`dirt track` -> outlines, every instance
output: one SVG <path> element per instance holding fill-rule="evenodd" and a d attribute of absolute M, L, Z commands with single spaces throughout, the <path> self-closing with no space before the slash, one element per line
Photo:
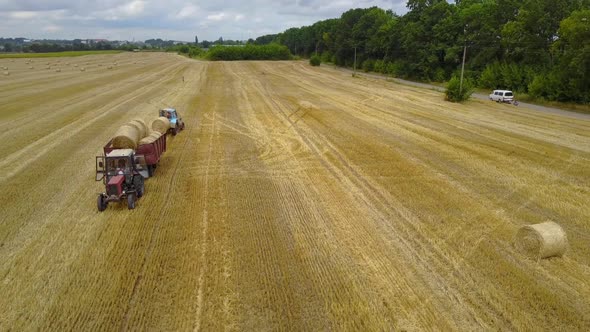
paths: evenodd
<path fill-rule="evenodd" d="M 0 60 L 0 65 L 16 68 L 0 79 L 0 192 L 4 193 L 0 217 L 0 330 L 117 330 L 334 330 L 449 329 L 590 330 L 590 121 L 577 120 L 480 100 L 457 106 L 443 101 L 441 93 L 376 80 L 356 79 L 331 69 L 310 67 L 302 62 L 211 63 L 192 61 L 174 55 L 141 53 L 61 59 L 61 72 L 43 69 L 47 60 L 35 59 L 43 68 L 29 69 L 23 60 Z M 176 106 L 187 122 L 187 130 L 169 140 L 168 149 L 155 176 L 146 182 L 146 194 L 133 212 L 115 204 L 102 213 L 96 212 L 96 194 L 103 189 L 94 180 L 94 157 L 120 125 L 134 118 L 152 119 L 159 107 Z M 520 226 L 550 220 L 558 221 L 569 235 L 570 249 L 564 258 L 533 262 L 513 250 L 513 237 Z"/>

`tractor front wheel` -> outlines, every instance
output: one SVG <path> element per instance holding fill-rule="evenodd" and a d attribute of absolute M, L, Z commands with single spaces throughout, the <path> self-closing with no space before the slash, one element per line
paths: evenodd
<path fill-rule="evenodd" d="M 127 195 L 127 199 L 128 209 L 134 209 L 135 207 L 135 194 L 132 193 Z"/>
<path fill-rule="evenodd" d="M 109 203 L 105 200 L 103 195 L 101 194 L 99 194 L 97 199 L 97 203 L 98 211 L 101 212 L 105 210 L 108 204 Z"/>
<path fill-rule="evenodd" d="M 137 194 L 137 198 L 141 198 L 143 195 L 145 187 L 144 184 L 144 180 L 142 176 L 140 175 L 136 175 L 134 178 L 134 186 Z"/>

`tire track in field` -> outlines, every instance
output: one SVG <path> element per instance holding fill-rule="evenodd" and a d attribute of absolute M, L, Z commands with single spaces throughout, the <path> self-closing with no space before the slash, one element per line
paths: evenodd
<path fill-rule="evenodd" d="M 0 168 L 10 168 L 11 170 L 0 175 L 0 184 L 25 169 L 28 165 L 47 153 L 54 147 L 60 144 L 60 142 L 75 135 L 94 123 L 103 118 L 108 116 L 112 112 L 118 111 L 118 107 L 136 100 L 143 97 L 143 92 L 150 90 L 151 86 L 145 86 L 136 91 L 136 95 L 130 98 L 126 96 L 117 99 L 109 103 L 92 113 L 87 113 L 87 116 L 71 123 L 32 143 L 16 152 L 0 160 Z M 19 165 L 14 167 L 7 167 L 10 165 Z M 92 116 L 96 113 L 100 114 L 96 116 Z M 181 71 L 178 68 L 176 72 Z M 174 67 L 179 67 L 179 64 Z M 23 156 L 29 156 L 28 158 Z"/>
<path fill-rule="evenodd" d="M 74 84 L 61 89 L 54 89 L 54 93 L 44 94 L 36 90 L 33 96 L 20 93 L 19 100 L 14 103 L 20 108 L 12 110 L 13 114 L 8 115 L 13 118 L 4 125 L 0 124 L 1 131 L 0 138 L 9 136 L 16 132 L 23 130 L 22 128 L 29 124 L 32 116 L 37 120 L 59 118 L 62 113 L 68 113 L 73 109 L 81 107 L 88 103 L 92 108 L 94 103 L 97 103 L 97 97 L 106 95 L 110 93 L 118 94 L 124 88 L 138 81 L 144 80 L 148 83 L 150 78 L 157 77 L 152 70 L 146 69 L 144 73 L 135 71 L 131 72 L 127 72 L 119 75 L 112 75 L 108 77 L 109 81 L 116 80 L 109 85 L 106 80 L 101 81 L 93 80 Z M 26 99 L 29 107 L 23 107 L 22 99 Z M 76 95 L 66 94 L 69 90 L 77 94 Z M 133 73 L 137 75 L 129 77 Z M 52 110 L 49 112 L 42 110 Z"/>
<path fill-rule="evenodd" d="M 202 239 L 200 245 L 201 252 L 200 255 L 200 260 L 203 264 L 200 269 L 197 286 L 196 311 L 193 326 L 193 331 L 200 331 L 203 308 L 203 289 L 205 281 L 205 272 L 207 269 L 207 263 L 206 256 L 208 244 L 208 239 L 207 235 L 208 231 L 209 215 L 208 207 L 209 201 L 209 193 L 210 169 L 213 152 L 213 141 L 217 130 L 216 123 L 216 104 L 214 104 L 213 110 L 213 114 L 210 125 L 210 131 L 205 172 L 204 197 L 202 221 Z"/>
<path fill-rule="evenodd" d="M 277 113 L 281 113 L 281 112 L 286 115 L 289 111 L 283 111 L 283 109 L 275 104 L 273 104 L 273 98 L 271 93 L 267 91 L 267 93 L 262 92 L 262 90 L 258 90 L 260 95 L 264 95 L 266 99 L 270 99 L 271 101 L 265 101 L 269 104 L 269 108 L 272 109 L 278 110 L 280 112 L 275 112 L 275 114 Z M 359 235 L 366 231 L 364 230 L 359 231 L 358 229 L 357 231 L 353 231 L 355 238 L 356 236 L 356 240 L 355 242 L 367 243 L 366 240 L 362 242 Z M 338 243 L 341 247 L 341 249 L 345 249 L 347 243 L 343 243 L 341 238 L 338 240 L 331 243 Z M 320 193 L 319 192 L 316 187 L 314 181 L 310 179 L 308 184 L 312 186 L 310 187 L 314 189 L 316 193 Z M 356 296 L 360 298 L 365 298 L 366 294 L 361 295 L 361 293 L 355 292 Z M 297 130 L 297 131 L 304 141 L 306 139 L 304 134 L 302 134 L 300 130 Z M 288 127 L 293 127 L 293 123 L 288 123 L 288 122 L 283 126 Z M 407 287 L 400 286 L 399 290 L 404 289 L 408 289 L 409 287 L 405 286 Z M 327 292 L 326 297 L 328 298 L 334 295 Z M 401 278 L 397 278 L 403 282 L 403 275 L 400 276 L 398 272 L 398 275 Z M 309 205 L 312 210 L 314 205 L 310 201 Z M 317 217 L 319 218 L 313 218 L 316 220 L 321 220 L 325 218 Z M 344 265 L 349 265 L 354 264 L 349 262 Z M 335 267 L 333 267 L 334 271 L 339 270 Z M 336 171 L 330 168 L 328 169 L 334 172 Z M 356 246 L 355 245 L 351 243 L 351 244 L 348 245 Z M 322 159 L 318 158 L 321 163 Z M 406 292 L 405 291 L 406 295 L 408 294 L 407 290 Z M 383 266 L 385 265 L 381 264 L 379 265 Z M 344 226 L 346 225 L 342 225 L 340 226 Z M 323 262 L 324 264 L 327 262 Z M 388 266 L 392 266 L 391 264 Z M 405 314 L 408 315 L 408 313 Z M 321 152 L 324 153 L 326 152 Z M 349 228 L 351 227 L 346 227 Z M 375 240 L 370 240 L 373 241 Z M 374 316 L 373 319 L 375 318 Z M 270 94 L 270 98 L 269 97 Z"/>
<path fill-rule="evenodd" d="M 421 232 L 413 227 L 415 222 L 407 218 L 416 219 L 407 209 L 400 211 L 390 209 L 390 205 L 401 207 L 401 202 L 394 200 L 390 197 L 384 198 L 376 187 L 370 185 L 365 176 L 360 175 L 350 164 L 341 153 L 333 147 L 325 137 L 318 141 L 314 142 L 319 137 L 317 132 L 312 133 L 308 132 L 304 134 L 295 126 L 295 130 L 299 132 L 306 144 L 316 155 L 330 173 L 342 183 L 346 183 L 348 187 L 359 188 L 355 191 L 363 192 L 362 200 L 368 209 L 373 211 L 383 225 L 388 224 L 391 217 L 397 215 L 405 219 L 406 223 L 401 223 L 402 226 L 412 226 L 407 231 L 408 237 L 403 238 L 389 231 L 396 239 L 395 243 L 404 243 L 404 247 L 399 248 L 406 252 L 406 257 L 417 257 L 424 272 L 422 276 L 434 275 L 434 278 L 426 278 L 425 281 L 436 279 L 436 285 L 431 285 L 433 290 L 445 290 L 445 294 L 452 293 L 452 298 L 446 295 L 442 296 L 462 304 L 464 310 L 466 302 L 455 289 L 448 286 L 447 281 L 431 267 L 431 263 L 421 258 L 420 253 L 414 249 L 415 241 L 411 244 L 405 239 L 410 238 L 415 240 L 416 236 L 420 237 Z M 270 100 L 281 113 L 291 123 L 287 109 L 268 89 L 266 94 L 271 96 Z M 329 146 L 329 151 L 339 160 L 340 168 L 331 160 L 326 159 L 325 153 L 319 150 L 319 146 Z M 446 256 L 439 253 L 433 262 L 437 262 L 436 266 L 442 268 L 450 262 Z M 480 327 L 485 325 L 471 308 L 471 318 Z M 436 249 L 429 241 L 423 239 L 422 247 Z M 461 313 L 457 312 L 454 317 L 461 317 Z M 421 254 L 429 252 L 424 249 Z M 386 210 L 385 216 L 381 209 Z M 377 205 L 382 209 L 376 208 Z"/>
<path fill-rule="evenodd" d="M 501 308 L 501 305 L 502 301 L 500 301 L 500 306 L 497 308 Z M 345 163 L 344 163 L 345 165 L 347 164 Z M 501 314 L 501 313 L 502 312 L 498 313 Z M 374 190 L 369 190 L 372 191 Z M 447 274 L 450 275 L 452 274 Z M 363 178 L 362 176 L 361 178 Z"/>
<path fill-rule="evenodd" d="M 162 223 L 166 220 L 165 216 L 169 209 L 169 205 L 165 204 L 161 210 L 152 228 L 148 244 L 145 250 L 141 264 L 140 271 L 135 279 L 129 300 L 125 310 L 120 330 L 126 332 L 129 328 L 129 321 L 132 309 L 135 307 L 140 286 L 148 266 L 147 262 L 150 261 L 155 248 L 156 240 L 159 236 Z M 170 201 L 171 192 L 174 190 L 178 172 L 186 156 L 190 146 L 195 143 L 191 139 L 193 130 L 197 127 L 197 122 L 196 117 L 191 117 L 191 124 L 187 123 L 188 128 L 185 132 L 181 132 L 184 136 L 184 141 L 180 147 L 177 147 L 177 150 L 182 151 L 176 163 L 174 164 L 172 173 L 167 184 L 163 201 L 167 202 Z M 177 90 L 173 93 L 173 97 L 168 99 L 177 99 L 181 92 Z"/>

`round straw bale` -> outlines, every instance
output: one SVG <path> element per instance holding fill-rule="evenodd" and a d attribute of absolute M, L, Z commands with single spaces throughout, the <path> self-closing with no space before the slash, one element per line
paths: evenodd
<path fill-rule="evenodd" d="M 125 148 L 129 148 L 134 149 L 136 148 L 139 141 L 139 133 L 136 127 L 127 125 L 124 125 L 118 129 L 113 138 L 112 143 L 113 148 L 121 149 Z"/>
<path fill-rule="evenodd" d="M 127 123 L 131 126 L 133 126 L 137 128 L 140 136 L 138 137 L 141 139 L 145 138 L 148 134 L 148 128 L 144 121 L 140 119 L 135 119 Z"/>
<path fill-rule="evenodd" d="M 32 66 L 30 66 L 29 69 L 34 69 L 34 67 Z"/>
<path fill-rule="evenodd" d="M 9 76 L 10 75 L 8 71 L 4 71 L 3 75 L 4 73 L 4 76 Z"/>
<path fill-rule="evenodd" d="M 145 137 L 139 141 L 139 145 L 148 144 L 150 144 L 154 142 L 154 139 L 150 136 L 146 136 L 148 137 Z"/>
<path fill-rule="evenodd" d="M 140 140 L 139 144 L 148 144 L 152 143 L 158 139 L 162 134 L 156 131 L 154 131 L 152 132 L 144 138 Z"/>
<path fill-rule="evenodd" d="M 147 136 L 154 138 L 152 139 L 156 140 L 162 136 L 163 134 L 157 131 L 153 131 Z"/>
<path fill-rule="evenodd" d="M 299 107 L 299 109 L 308 110 L 312 110 L 317 108 L 315 105 L 310 102 L 306 101 L 299 101 L 298 105 Z"/>
<path fill-rule="evenodd" d="M 108 66 L 107 69 L 112 69 L 112 66 Z"/>
<path fill-rule="evenodd" d="M 163 134 L 167 132 L 170 127 L 170 123 L 168 119 L 165 117 L 158 117 L 152 121 L 150 126 L 152 130 L 159 132 Z"/>
<path fill-rule="evenodd" d="M 555 256 L 562 256 L 567 249 L 568 243 L 566 234 L 560 225 L 554 222 L 545 222 L 539 224 L 529 225 L 521 227 L 517 233 L 515 245 L 517 249 L 530 258 L 539 259 Z"/>
<path fill-rule="evenodd" d="M 61 70 L 62 69 L 58 68 L 54 71 L 59 72 L 61 72 Z"/>
<path fill-rule="evenodd" d="M 78 67 L 78 64 L 74 64 L 74 67 Z"/>
<path fill-rule="evenodd" d="M 83 66 L 80 70 L 80 71 L 84 72 L 86 70 Z"/>

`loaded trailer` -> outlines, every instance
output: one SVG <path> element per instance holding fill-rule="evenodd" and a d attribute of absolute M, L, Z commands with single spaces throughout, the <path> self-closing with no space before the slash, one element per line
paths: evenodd
<path fill-rule="evenodd" d="M 140 141 L 139 145 L 134 149 L 122 149 L 113 147 L 113 140 L 109 141 L 103 148 L 104 155 L 96 157 L 96 181 L 103 181 L 105 188 L 105 192 L 99 194 L 97 200 L 97 207 L 100 212 L 104 211 L 110 202 L 118 202 L 127 201 L 127 205 L 129 209 L 134 209 L 137 199 L 143 196 L 145 187 L 144 180 L 152 176 L 159 162 L 162 155 L 166 150 L 166 135 L 157 133 L 150 139 Z"/>

